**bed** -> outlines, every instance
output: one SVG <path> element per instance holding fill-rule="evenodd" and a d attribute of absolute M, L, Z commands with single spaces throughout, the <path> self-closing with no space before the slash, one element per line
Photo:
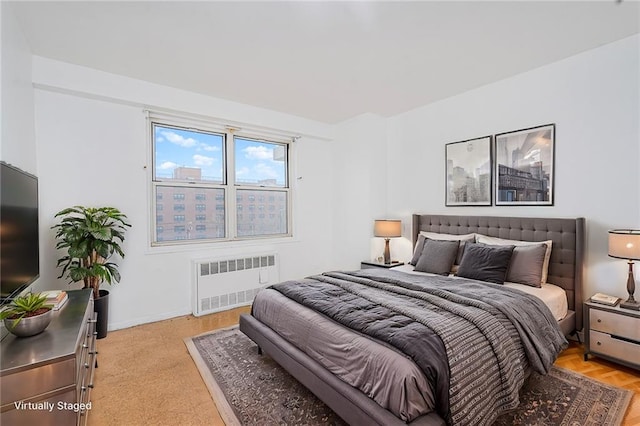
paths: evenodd
<path fill-rule="evenodd" d="M 414 363 L 400 364 L 390 345 L 361 335 L 360 331 L 340 328 L 324 330 L 324 321 L 333 323 L 321 313 L 308 311 L 293 298 L 275 305 L 257 299 L 252 315 L 241 315 L 240 329 L 262 349 L 350 424 L 368 424 L 391 425 L 395 424 L 436 425 L 451 423 L 464 423 L 464 417 L 452 417 L 451 411 L 441 406 L 443 390 L 431 383 L 422 383 L 418 374 L 413 373 Z M 582 276 L 584 245 L 584 219 L 523 218 L 478 216 L 413 215 L 413 240 L 416 245 L 420 240 L 420 234 L 427 232 L 452 235 L 480 234 L 485 236 L 511 240 L 540 242 L 552 240 L 546 281 L 563 289 L 566 295 L 566 312 L 557 323 L 563 334 L 569 335 L 582 328 Z M 376 382 L 358 383 L 358 377 L 347 370 L 365 354 L 383 352 L 382 358 L 394 356 L 394 361 L 389 361 L 398 371 L 382 369 L 374 362 L 372 368 L 382 371 L 379 382 L 398 382 L 400 391 L 386 390 Z M 373 280 L 381 287 L 401 277 L 400 286 L 410 293 L 417 282 L 406 272 L 364 270 L 350 273 L 349 277 L 341 273 L 329 273 L 320 280 L 332 281 L 355 280 L 356 284 L 343 284 L 349 286 Z M 280 291 L 301 288 L 312 292 L 301 298 L 322 300 L 325 296 L 313 297 L 318 276 L 311 280 L 303 280 L 292 286 L 280 288 Z M 522 364 L 524 373 L 528 375 L 531 369 L 520 353 L 519 357 L 498 361 L 508 366 Z M 323 339 L 326 348 L 310 351 L 306 340 Z M 269 321 L 269 312 L 284 319 L 285 326 L 276 326 Z M 263 299 L 281 299 L 275 290 L 264 291 Z M 431 393 L 424 391 L 425 401 L 415 403 L 425 386 L 431 386 Z M 441 370 L 429 365 L 423 371 L 434 371 L 439 375 Z M 341 366 L 338 360 L 342 355 L 349 365 Z M 444 279 L 436 279 L 440 286 L 450 285 Z M 426 410 L 419 404 L 428 404 L 434 411 Z M 451 396 L 452 407 L 459 402 L 453 398 L 465 399 Z M 418 299 L 416 307 L 427 302 Z M 341 341 L 349 341 L 349 347 L 344 346 Z M 457 388 L 452 375 L 452 387 Z M 407 379 L 399 374 L 410 374 Z M 431 355 L 431 359 L 443 357 Z M 365 362 L 372 363 L 370 356 Z M 398 394 L 403 394 L 398 402 Z M 385 306 L 386 299 L 380 303 Z M 453 358 L 449 352 L 450 363 Z"/>

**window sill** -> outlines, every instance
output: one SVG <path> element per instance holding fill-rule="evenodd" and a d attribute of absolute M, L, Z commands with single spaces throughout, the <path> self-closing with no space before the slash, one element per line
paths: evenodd
<path fill-rule="evenodd" d="M 287 244 L 296 243 L 300 241 L 297 237 L 289 236 L 281 237 L 269 237 L 252 239 L 225 240 L 213 242 L 209 241 L 205 242 L 196 242 L 185 244 L 177 243 L 173 244 L 169 243 L 161 245 L 148 245 L 145 253 L 150 255 L 176 253 L 204 251 L 213 251 L 225 249 L 246 248 L 261 247 L 273 245 Z"/>

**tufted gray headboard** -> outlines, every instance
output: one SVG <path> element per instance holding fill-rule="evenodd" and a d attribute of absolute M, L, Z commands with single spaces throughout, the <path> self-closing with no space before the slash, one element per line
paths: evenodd
<path fill-rule="evenodd" d="M 585 231 L 585 218 L 537 218 L 515 217 L 479 216 L 436 215 L 425 215 L 413 214 L 413 242 L 414 246 L 420 231 L 426 231 L 459 235 L 473 232 L 490 236 L 514 240 L 531 241 L 538 241 L 553 240 L 547 281 L 563 288 L 567 294 L 569 311 L 575 311 L 575 321 L 574 330 L 581 330 L 583 325 L 582 312 L 582 289 Z"/>

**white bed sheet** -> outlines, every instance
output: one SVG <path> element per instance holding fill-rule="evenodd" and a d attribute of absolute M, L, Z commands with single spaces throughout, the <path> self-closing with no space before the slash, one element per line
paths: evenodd
<path fill-rule="evenodd" d="M 538 288 L 516 283 L 504 282 L 505 286 L 519 290 L 537 297 L 543 301 L 550 310 L 556 320 L 560 321 L 567 315 L 568 309 L 568 305 L 566 292 L 561 287 L 548 283 L 542 284 L 542 288 Z M 409 264 L 405 264 L 390 269 L 402 272 L 419 275 L 434 275 L 424 272 L 414 271 L 414 266 Z"/>

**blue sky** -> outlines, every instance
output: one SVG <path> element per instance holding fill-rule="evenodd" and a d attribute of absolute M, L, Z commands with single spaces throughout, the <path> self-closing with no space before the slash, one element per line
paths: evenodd
<path fill-rule="evenodd" d="M 223 170 L 223 136 L 215 134 L 158 126 L 154 126 L 156 149 L 156 156 L 155 160 L 156 176 L 162 178 L 171 178 L 175 167 L 192 167 L 201 169 L 203 180 L 221 181 Z M 236 175 L 239 182 L 255 182 L 267 179 L 276 179 L 278 186 L 285 186 L 285 162 L 274 159 L 274 148 L 277 156 L 279 145 L 235 137 Z"/>

